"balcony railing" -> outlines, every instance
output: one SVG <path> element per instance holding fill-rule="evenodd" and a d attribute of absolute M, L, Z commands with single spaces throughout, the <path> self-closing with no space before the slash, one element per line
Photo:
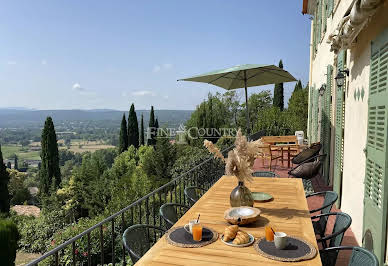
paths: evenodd
<path fill-rule="evenodd" d="M 125 229 L 131 225 L 144 223 L 146 224 L 163 227 L 164 223 L 159 213 L 159 208 L 165 203 L 178 203 L 188 205 L 188 200 L 184 194 L 184 189 L 189 186 L 199 186 L 207 190 L 224 174 L 224 165 L 217 159 L 210 155 L 209 157 L 192 168 L 157 189 L 137 200 L 130 205 L 63 243 L 54 248 L 40 257 L 32 261 L 27 265 L 37 265 L 41 262 L 50 265 L 102 265 L 110 263 L 113 265 L 119 263 L 126 266 L 128 256 L 122 243 L 122 235 Z M 265 131 L 260 131 L 250 136 L 250 140 L 255 140 L 264 135 Z M 81 255 L 77 247 L 81 242 L 86 244 L 87 250 Z M 225 155 L 235 146 L 231 146 L 221 151 Z M 104 240 L 109 239 L 107 245 L 104 245 Z"/>

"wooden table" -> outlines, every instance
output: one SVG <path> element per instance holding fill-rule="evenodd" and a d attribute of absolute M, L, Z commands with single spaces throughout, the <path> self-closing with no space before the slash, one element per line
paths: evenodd
<path fill-rule="evenodd" d="M 281 150 L 282 161 L 282 165 L 283 165 L 284 157 L 284 151 L 288 152 L 287 153 L 287 165 L 289 169 L 291 165 L 291 148 L 293 148 L 298 152 L 302 149 L 306 147 L 306 145 L 298 144 L 277 144 L 275 145 L 270 146 L 273 147 L 279 147 Z"/>
<path fill-rule="evenodd" d="M 261 209 L 262 213 L 260 219 L 255 223 L 242 228 L 252 234 L 255 238 L 264 237 L 264 226 L 269 223 L 275 230 L 280 231 L 303 238 L 313 244 L 317 249 L 317 244 L 313 229 L 301 179 L 281 178 L 254 178 L 254 182 L 245 184 L 253 191 L 260 191 L 269 193 L 274 196 L 274 201 L 263 203 L 255 203 L 254 207 Z M 136 265 L 322 265 L 319 254 L 313 259 L 305 261 L 288 263 L 276 261 L 265 258 L 257 253 L 253 246 L 242 248 L 236 248 L 225 245 L 219 240 L 202 248 L 182 248 L 169 245 L 164 236 L 140 259 Z M 224 176 L 208 190 L 200 199 L 174 226 L 182 226 L 192 219 L 201 214 L 201 223 L 217 231 L 221 235 L 228 224 L 224 219 L 224 211 L 230 207 L 229 200 L 230 191 L 238 184 L 235 177 Z"/>

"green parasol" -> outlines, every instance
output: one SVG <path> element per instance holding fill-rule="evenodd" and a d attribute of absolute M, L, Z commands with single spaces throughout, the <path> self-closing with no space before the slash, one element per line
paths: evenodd
<path fill-rule="evenodd" d="M 248 96 L 247 87 L 251 87 L 272 84 L 296 81 L 296 79 L 287 71 L 274 65 L 244 64 L 246 65 L 240 65 L 226 69 L 218 70 L 195 76 L 178 80 L 208 83 L 221 87 L 227 90 L 231 90 L 241 88 L 245 88 L 247 119 L 247 134 L 249 135 L 250 131 L 250 127 L 248 103 Z"/>

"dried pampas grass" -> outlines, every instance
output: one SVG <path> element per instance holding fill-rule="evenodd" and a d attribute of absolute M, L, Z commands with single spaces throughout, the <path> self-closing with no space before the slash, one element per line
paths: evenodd
<path fill-rule="evenodd" d="M 236 136 L 235 144 L 235 148 L 228 153 L 228 157 L 226 160 L 218 148 L 211 142 L 207 140 L 204 141 L 204 146 L 217 158 L 219 158 L 226 162 L 225 171 L 226 175 L 236 176 L 239 181 L 243 182 L 252 180 L 252 168 L 257 154 L 259 150 L 260 142 L 258 141 L 252 142 L 248 142 L 247 138 L 242 135 L 241 129 L 239 129 Z"/>

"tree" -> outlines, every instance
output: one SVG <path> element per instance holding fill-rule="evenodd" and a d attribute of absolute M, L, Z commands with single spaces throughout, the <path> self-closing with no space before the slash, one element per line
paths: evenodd
<path fill-rule="evenodd" d="M 120 131 L 119 144 L 119 153 L 121 153 L 126 150 L 127 150 L 128 146 L 127 126 L 127 124 L 125 114 L 123 114 Z"/>
<path fill-rule="evenodd" d="M 7 213 L 8 215 L 10 208 L 10 203 L 8 186 L 9 180 L 9 175 L 3 162 L 3 157 L 1 149 L 1 144 L 0 146 L 0 212 L 3 213 Z"/>
<path fill-rule="evenodd" d="M 11 169 L 11 162 L 9 160 L 7 163 L 7 168 L 10 169 Z"/>
<path fill-rule="evenodd" d="M 17 171 L 18 167 L 18 158 L 16 154 L 14 156 L 14 169 L 16 169 Z"/>
<path fill-rule="evenodd" d="M 156 118 L 155 123 L 156 132 L 158 130 L 159 126 L 158 118 Z"/>
<path fill-rule="evenodd" d="M 147 144 L 150 145 L 155 145 L 156 141 L 156 132 L 155 121 L 154 108 L 155 107 L 151 106 L 150 117 L 149 122 L 149 126 L 148 130 L 149 134 L 147 134 Z"/>
<path fill-rule="evenodd" d="M 143 145 L 145 144 L 144 137 L 144 126 L 143 115 L 142 113 L 141 118 L 140 132 L 139 145 Z"/>
<path fill-rule="evenodd" d="M 40 177 L 40 190 L 43 194 L 47 194 L 52 186 L 58 188 L 61 181 L 61 177 L 59 165 L 59 158 L 58 149 L 57 138 L 53 122 L 51 117 L 47 117 L 45 123 L 44 127 L 42 131 L 41 144 L 41 167 L 39 175 Z"/>
<path fill-rule="evenodd" d="M 273 106 L 278 107 L 282 112 L 284 108 L 284 90 L 283 83 L 277 83 L 279 84 L 275 84 L 274 90 L 273 105 Z M 283 64 L 281 59 L 279 62 L 279 67 L 283 69 Z"/>
<path fill-rule="evenodd" d="M 132 102 L 132 105 L 131 105 L 128 117 L 128 146 L 130 146 L 132 145 L 136 148 L 140 147 L 139 146 L 139 131 L 137 118 L 134 105 Z"/>
<path fill-rule="evenodd" d="M 261 111 L 258 117 L 254 128 L 255 132 L 263 130 L 266 130 L 266 134 L 271 136 L 272 135 L 276 136 L 285 135 L 290 135 L 291 133 L 289 126 L 289 122 L 285 112 L 282 112 L 278 107 L 272 106 Z"/>
<path fill-rule="evenodd" d="M 248 102 L 249 108 L 249 112 L 251 127 L 251 131 L 252 131 L 255 123 L 258 118 L 263 110 L 271 107 L 272 103 L 271 91 L 267 90 L 261 91 L 263 92 L 253 94 L 249 97 Z M 241 109 L 241 111 L 239 115 L 238 124 L 239 127 L 244 128 L 246 127 L 246 105 L 247 104 L 243 103 Z"/>
<path fill-rule="evenodd" d="M 287 115 L 289 124 L 292 131 L 297 131 L 302 130 L 307 133 L 308 110 L 308 85 L 304 88 L 299 80 L 295 86 L 294 90 L 289 100 L 288 105 Z"/>

